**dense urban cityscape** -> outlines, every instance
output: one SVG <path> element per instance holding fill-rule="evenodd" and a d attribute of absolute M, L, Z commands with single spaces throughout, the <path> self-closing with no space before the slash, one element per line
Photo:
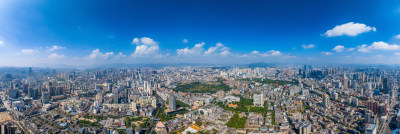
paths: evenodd
<path fill-rule="evenodd" d="M 0 134 L 400 134 L 400 0 L 113 0 L 0 0 Z"/>
<path fill-rule="evenodd" d="M 1 117 L 1 133 L 100 133 L 139 134 L 144 133 L 171 134 L 204 133 L 217 134 L 234 134 L 238 133 L 257 134 L 281 134 L 298 133 L 302 134 L 319 133 L 363 133 L 367 134 L 390 133 L 400 126 L 399 99 L 398 93 L 400 77 L 400 68 L 388 66 L 378 66 L 374 67 L 362 66 L 320 66 L 312 65 L 296 66 L 292 65 L 258 66 L 196 66 L 109 68 L 102 68 L 82 70 L 69 69 L 33 68 L 2 68 L 0 73 Z"/>

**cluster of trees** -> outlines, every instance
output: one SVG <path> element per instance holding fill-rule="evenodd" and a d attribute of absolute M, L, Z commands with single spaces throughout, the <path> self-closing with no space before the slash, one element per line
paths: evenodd
<path fill-rule="evenodd" d="M 191 106 L 179 100 L 176 100 L 177 107 L 189 107 Z"/>
<path fill-rule="evenodd" d="M 160 109 L 159 113 L 158 117 L 159 115 L 160 121 L 164 122 L 167 121 L 174 119 L 175 119 L 175 114 L 171 114 L 167 115 L 164 111 L 166 108 L 167 107 L 162 107 L 164 108 Z"/>
<path fill-rule="evenodd" d="M 245 128 L 245 125 L 247 118 L 246 116 L 242 117 L 239 117 L 239 113 L 235 113 L 229 121 L 228 121 L 226 125 L 231 128 L 237 128 L 235 129 L 241 128 Z"/>
<path fill-rule="evenodd" d="M 253 107 L 253 99 L 248 99 L 241 96 L 238 97 L 240 97 L 240 101 L 238 102 L 233 102 L 233 104 L 237 104 L 238 106 L 235 108 L 229 107 L 225 104 L 222 102 L 217 102 L 216 104 L 221 107 L 225 109 L 223 110 L 229 110 L 235 112 L 253 112 L 262 113 L 263 109 L 262 107 Z"/>
<path fill-rule="evenodd" d="M 193 82 L 195 83 L 182 83 L 178 84 L 176 88 L 173 90 L 178 91 L 184 92 L 199 93 L 216 93 L 216 92 L 221 90 L 225 91 L 229 91 L 230 89 L 231 88 L 227 85 L 221 82 L 219 82 L 216 84 L 210 84 L 198 82 Z"/>
<path fill-rule="evenodd" d="M 278 83 L 278 85 L 286 85 L 288 84 L 297 85 L 297 82 L 292 81 L 276 80 L 267 79 L 255 78 L 246 78 L 242 80 L 256 82 L 266 84 L 273 84 Z"/>
<path fill-rule="evenodd" d="M 144 117 L 138 116 L 140 117 L 136 117 L 130 118 L 129 117 L 125 118 L 125 125 L 127 126 L 131 126 L 133 129 L 137 127 L 136 126 L 134 122 L 141 121 L 142 121 Z M 145 117 L 145 121 L 148 121 L 150 119 L 146 118 Z"/>
<path fill-rule="evenodd" d="M 146 118 L 142 121 L 144 122 L 140 124 L 141 129 L 142 128 L 147 128 L 145 127 L 149 126 L 150 122 L 149 124 L 149 118 Z"/>
<path fill-rule="evenodd" d="M 117 129 L 118 134 L 126 134 L 126 129 Z"/>
<path fill-rule="evenodd" d="M 271 113 L 271 116 L 272 124 L 275 124 L 276 126 L 275 117 L 275 111 L 273 110 L 268 110 L 268 101 L 265 101 L 264 103 L 264 107 L 257 107 L 253 106 L 253 100 L 251 99 L 247 99 L 240 96 L 241 100 L 237 103 L 233 103 L 238 105 L 238 107 L 236 108 L 228 107 L 227 105 L 222 102 L 218 102 L 215 104 L 221 107 L 225 109 L 223 110 L 228 110 L 232 111 L 236 113 L 245 112 L 245 113 L 250 112 L 261 113 L 265 117 L 267 113 Z M 274 106 L 274 102 L 270 102 L 272 106 L 273 104 Z"/>

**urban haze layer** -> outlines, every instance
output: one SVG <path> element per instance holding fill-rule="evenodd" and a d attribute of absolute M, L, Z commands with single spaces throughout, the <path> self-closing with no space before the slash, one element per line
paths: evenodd
<path fill-rule="evenodd" d="M 307 65 L 301 66 L 287 65 L 253 66 L 182 66 L 101 68 L 80 70 L 74 69 L 28 68 L 0 68 L 1 126 L 1 133 L 66 133 L 143 134 L 186 134 L 190 133 L 209 134 L 268 134 L 353 133 L 394 133 L 398 127 L 398 111 L 399 107 L 398 100 L 399 79 L 400 71 L 399 67 L 384 66 L 372 67 L 364 66 L 325 66 Z"/>

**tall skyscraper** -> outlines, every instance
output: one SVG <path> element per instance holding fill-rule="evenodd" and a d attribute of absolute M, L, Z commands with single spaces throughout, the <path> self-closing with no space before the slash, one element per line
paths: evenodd
<path fill-rule="evenodd" d="M 39 99 L 39 89 L 37 88 L 35 88 L 33 92 L 33 94 L 32 98 L 35 100 Z"/>
<path fill-rule="evenodd" d="M 42 92 L 42 103 L 44 104 L 48 104 L 50 100 L 50 94 L 47 92 Z"/>
<path fill-rule="evenodd" d="M 152 99 L 152 105 L 153 107 L 157 107 L 157 100 L 154 96 Z"/>
<path fill-rule="evenodd" d="M 170 95 L 169 93 L 169 108 L 172 110 L 176 110 L 177 108 L 175 96 L 171 93 Z"/>
<path fill-rule="evenodd" d="M 32 99 L 34 95 L 34 91 L 32 87 L 29 87 L 28 90 L 28 97 L 32 97 Z"/>
<path fill-rule="evenodd" d="M 392 81 L 394 80 L 387 78 L 383 78 L 382 84 L 383 88 L 383 93 L 385 94 L 389 94 L 391 90 Z"/>
<path fill-rule="evenodd" d="M 334 92 L 336 93 L 333 93 L 333 96 L 334 100 L 338 100 L 338 93 Z"/>
<path fill-rule="evenodd" d="M 380 109 L 379 108 L 379 102 L 375 101 L 371 100 L 373 101 L 368 101 L 367 105 L 367 109 L 370 110 L 375 114 L 379 114 Z"/>
<path fill-rule="evenodd" d="M 99 103 L 99 104 L 103 103 L 103 95 L 101 93 L 97 93 L 99 94 L 96 94 L 96 101 L 100 102 Z"/>
<path fill-rule="evenodd" d="M 125 97 L 124 95 L 125 99 L 125 103 L 129 103 L 129 93 L 128 88 L 125 88 Z"/>
<path fill-rule="evenodd" d="M 311 124 L 301 124 L 303 125 L 299 126 L 299 134 L 311 134 Z"/>
<path fill-rule="evenodd" d="M 323 104 L 325 108 L 328 108 L 330 104 L 329 95 L 328 94 L 324 94 L 322 100 L 323 98 Z"/>
<path fill-rule="evenodd" d="M 114 88 L 112 89 L 113 99 L 113 103 L 116 104 L 118 103 L 119 99 L 119 92 L 118 88 Z"/>
<path fill-rule="evenodd" d="M 349 85 L 348 87 L 349 83 L 349 82 L 347 78 L 343 80 L 343 89 L 348 89 Z"/>

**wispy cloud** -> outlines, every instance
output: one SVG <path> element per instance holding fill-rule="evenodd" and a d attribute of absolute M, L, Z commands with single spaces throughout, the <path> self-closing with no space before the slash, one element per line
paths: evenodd
<path fill-rule="evenodd" d="M 185 44 L 188 43 L 188 39 L 184 39 L 181 41 Z"/>
<path fill-rule="evenodd" d="M 359 46 L 358 47 L 358 51 L 361 52 L 372 52 L 374 50 L 400 50 L 400 46 L 396 44 L 389 44 L 385 42 L 381 41 L 377 42 L 374 42 L 370 45 L 364 45 L 366 44 Z"/>
<path fill-rule="evenodd" d="M 61 49 L 65 49 L 65 47 L 61 46 L 54 45 L 51 47 L 47 47 L 47 51 L 51 52 L 57 50 Z"/>
<path fill-rule="evenodd" d="M 324 52 L 320 52 L 324 55 L 332 55 L 334 53 L 328 52 L 322 51 Z"/>
<path fill-rule="evenodd" d="M 31 49 L 23 49 L 22 48 L 21 53 L 29 55 L 33 54 L 39 50 Z"/>
<path fill-rule="evenodd" d="M 52 53 L 48 55 L 49 60 L 50 59 L 54 59 L 65 58 L 66 56 L 65 55 L 61 55 L 56 53 Z"/>
<path fill-rule="evenodd" d="M 395 36 L 396 39 L 400 39 L 400 34 L 399 34 Z"/>
<path fill-rule="evenodd" d="M 315 45 L 314 44 L 311 44 L 307 45 L 303 45 L 301 46 L 305 49 L 310 49 L 315 47 Z"/>

